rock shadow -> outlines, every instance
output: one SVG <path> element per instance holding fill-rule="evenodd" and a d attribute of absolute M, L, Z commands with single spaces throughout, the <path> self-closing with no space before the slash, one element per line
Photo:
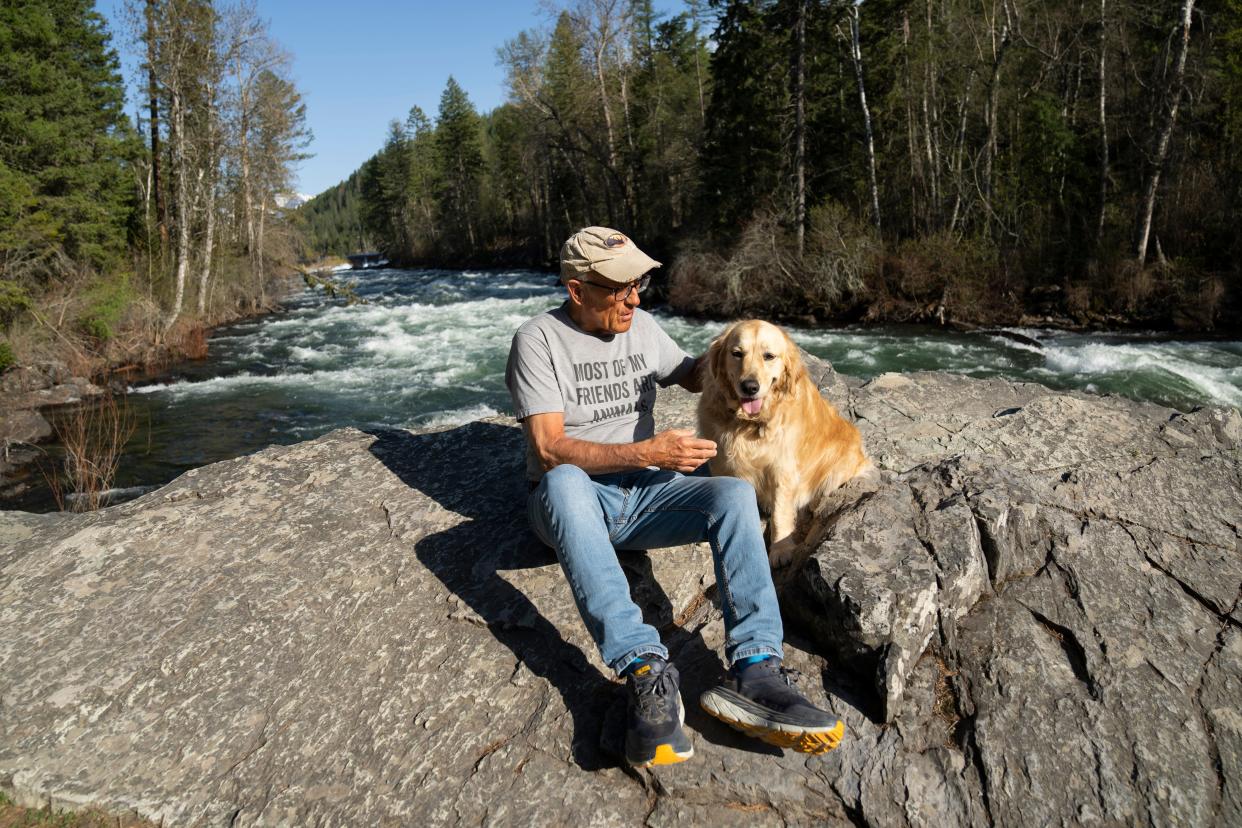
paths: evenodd
<path fill-rule="evenodd" d="M 423 537 L 413 547 L 418 560 L 475 613 L 502 644 L 535 675 L 545 679 L 560 695 L 573 720 L 572 756 L 585 771 L 621 765 L 624 724 L 623 687 L 602 675 L 577 645 L 568 641 L 523 592 L 501 576 L 505 572 L 556 565 L 555 577 L 563 578 L 554 553 L 532 534 L 526 520 L 527 486 L 523 469 L 524 439 L 520 428 L 487 422 L 475 422 L 450 430 L 420 435 L 397 429 L 368 428 L 374 439 L 369 451 L 406 484 L 466 521 Z M 702 711 L 697 702 L 700 694 L 720 681 L 726 668 L 720 653 L 706 644 L 702 632 L 707 614 L 697 624 L 676 618 L 672 603 L 654 576 L 650 556 L 667 553 L 621 550 L 618 555 L 645 620 L 658 630 L 681 674 L 687 725 L 701 737 L 716 744 L 750 752 L 780 754 L 779 750 L 735 731 Z M 828 693 L 873 718 L 872 706 L 854 682 L 837 674 L 819 676 Z M 718 607 L 708 610 L 713 618 L 719 615 Z"/>
<path fill-rule="evenodd" d="M 556 556 L 529 531 L 525 515 L 527 489 L 522 467 L 523 439 L 520 429 L 487 422 L 477 422 L 446 431 L 416 435 L 399 429 L 366 429 L 375 439 L 369 450 L 406 485 L 467 520 L 444 530 L 427 534 L 417 541 L 413 550 L 419 561 L 474 612 L 494 635 L 531 673 L 546 680 L 559 693 L 573 720 L 572 759 L 585 771 L 616 765 L 600 751 L 600 730 L 617 688 L 589 662 L 579 647 L 565 639 L 559 630 L 541 614 L 529 597 L 501 576 L 502 572 L 556 565 Z"/>

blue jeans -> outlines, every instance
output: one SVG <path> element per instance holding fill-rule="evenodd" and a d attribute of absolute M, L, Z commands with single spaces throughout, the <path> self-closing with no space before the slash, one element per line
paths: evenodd
<path fill-rule="evenodd" d="M 656 630 L 643 621 L 617 557 L 616 549 L 645 550 L 707 540 L 710 544 L 726 631 L 725 655 L 730 664 L 755 654 L 782 656 L 783 629 L 761 529 L 755 493 L 749 483 L 732 477 L 686 476 L 676 472 L 649 469 L 593 476 L 574 465 L 560 465 L 547 472 L 528 498 L 528 515 L 534 532 L 557 553 L 581 615 L 605 662 L 619 674 L 634 658 L 648 653 L 669 657 Z"/>

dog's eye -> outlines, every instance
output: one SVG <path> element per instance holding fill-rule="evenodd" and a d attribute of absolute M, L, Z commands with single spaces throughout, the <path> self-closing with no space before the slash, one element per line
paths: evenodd
<path fill-rule="evenodd" d="M 740 349 L 736 349 L 731 352 L 734 357 L 740 358 L 744 356 L 744 352 Z"/>
<path fill-rule="evenodd" d="M 766 361 L 770 361 L 776 358 L 775 354 L 769 353 L 764 353 L 763 358 Z"/>

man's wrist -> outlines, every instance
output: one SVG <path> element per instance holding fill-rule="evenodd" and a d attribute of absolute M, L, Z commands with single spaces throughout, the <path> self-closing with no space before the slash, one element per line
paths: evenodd
<path fill-rule="evenodd" d="M 634 466 L 640 468 L 647 467 L 653 465 L 650 459 L 648 449 L 650 444 L 650 440 L 644 440 L 631 444 Z"/>

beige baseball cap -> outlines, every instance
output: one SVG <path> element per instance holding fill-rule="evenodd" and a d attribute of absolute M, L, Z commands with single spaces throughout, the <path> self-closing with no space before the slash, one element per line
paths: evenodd
<path fill-rule="evenodd" d="M 563 281 L 593 272 L 609 282 L 624 285 L 639 278 L 653 268 L 660 267 L 661 263 L 648 256 L 627 236 L 611 228 L 592 226 L 580 230 L 567 240 L 560 251 L 561 277 Z"/>

